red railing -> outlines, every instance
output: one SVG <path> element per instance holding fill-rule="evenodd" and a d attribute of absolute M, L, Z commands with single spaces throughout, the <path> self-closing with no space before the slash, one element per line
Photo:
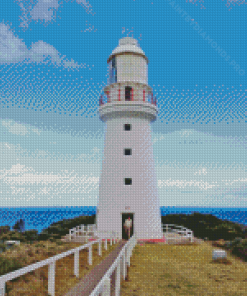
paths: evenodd
<path fill-rule="evenodd" d="M 155 97 L 153 97 L 153 92 L 151 95 L 151 99 L 147 98 L 147 101 L 146 99 L 145 90 L 143 90 L 143 102 L 150 102 L 150 103 L 155 105 L 156 107 L 157 105 L 157 98 Z M 106 94 L 107 100 L 107 102 L 105 102 L 103 101 L 103 97 L 106 97 L 103 95 L 101 95 L 99 100 L 99 104 L 100 106 L 108 102 L 109 103 L 111 102 L 110 97 L 110 93 L 111 92 L 107 91 L 107 96 Z M 126 100 L 121 100 L 121 93 L 119 88 L 118 91 L 118 101 L 124 101 Z M 134 91 L 132 87 L 131 96 L 131 101 L 134 101 Z"/>

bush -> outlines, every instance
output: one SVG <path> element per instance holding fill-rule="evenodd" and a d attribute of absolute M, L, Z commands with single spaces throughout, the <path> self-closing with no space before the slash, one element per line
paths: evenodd
<path fill-rule="evenodd" d="M 236 242 L 236 244 L 232 246 L 232 254 L 233 254 L 241 258 L 245 261 L 247 261 L 247 240 L 243 240 L 240 242 L 241 241 Z"/>
<path fill-rule="evenodd" d="M 9 232 L 10 230 L 10 226 L 0 226 L 0 236 L 5 233 Z"/>
<path fill-rule="evenodd" d="M 229 241 L 225 242 L 225 246 L 228 250 L 229 249 L 232 247 L 233 243 L 232 241 Z"/>
<path fill-rule="evenodd" d="M 0 244 L 0 251 L 4 252 L 4 250 L 5 252 L 7 247 L 6 244 L 2 243 L 4 244 Z"/>
<path fill-rule="evenodd" d="M 8 259 L 0 256 L 0 276 L 16 270 L 20 268 L 22 268 L 22 264 L 17 260 L 15 258 L 11 259 Z"/>
<path fill-rule="evenodd" d="M 38 236 L 38 231 L 36 230 L 29 230 L 27 231 L 26 231 L 22 234 L 25 236 L 25 240 L 31 242 L 37 240 L 39 235 Z"/>

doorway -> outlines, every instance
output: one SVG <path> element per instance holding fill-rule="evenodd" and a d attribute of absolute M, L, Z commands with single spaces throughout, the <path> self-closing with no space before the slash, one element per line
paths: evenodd
<path fill-rule="evenodd" d="M 132 226 L 130 230 L 130 238 L 133 235 L 134 231 L 134 214 L 132 213 L 122 213 L 122 239 L 127 240 L 128 240 L 128 234 L 125 230 L 124 226 L 125 220 L 129 218 L 129 216 L 132 221 Z"/>
<path fill-rule="evenodd" d="M 132 88 L 130 86 L 126 86 L 125 89 L 125 101 L 130 101 L 131 99 L 131 94 Z"/>

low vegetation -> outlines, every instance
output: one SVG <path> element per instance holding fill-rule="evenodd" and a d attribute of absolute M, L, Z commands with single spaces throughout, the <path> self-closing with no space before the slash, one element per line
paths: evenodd
<path fill-rule="evenodd" d="M 241 289 L 239 291 L 235 290 L 233 283 L 226 280 L 232 278 L 231 271 L 235 274 L 235 270 L 239 266 L 235 264 L 240 257 L 244 265 L 247 259 L 247 241 L 246 226 L 237 224 L 229 221 L 224 221 L 212 215 L 207 215 L 198 213 L 194 213 L 190 215 L 180 214 L 174 214 L 162 216 L 162 224 L 176 224 L 191 229 L 194 233 L 195 237 L 208 240 L 202 244 L 205 250 L 200 250 L 198 245 L 193 247 L 189 245 L 185 246 L 164 245 L 147 245 L 147 250 L 151 252 L 150 255 L 146 255 L 141 258 L 137 256 L 142 247 L 138 245 L 135 249 L 136 254 L 133 258 L 142 264 L 143 272 L 146 270 L 147 278 L 151 279 L 150 271 L 153 271 L 157 278 L 166 280 L 158 284 L 161 288 L 152 294 L 146 294 L 148 295 L 181 295 L 200 295 L 193 292 L 198 286 L 206 288 L 206 286 L 200 286 L 200 280 L 192 282 L 191 277 L 196 276 L 196 272 L 200 275 L 199 268 L 196 267 L 197 262 L 200 262 L 201 269 L 204 263 L 208 272 L 208 277 L 204 276 L 204 280 L 212 283 L 212 278 L 217 278 L 214 272 L 215 268 L 214 263 L 209 260 L 212 250 L 212 246 L 222 248 L 226 250 L 230 256 L 230 261 L 235 262 L 232 266 L 228 260 L 222 260 L 220 267 L 229 266 L 228 274 L 224 275 L 226 282 L 225 284 L 232 287 L 231 293 L 221 294 L 213 293 L 211 289 L 207 295 L 223 295 L 230 296 L 234 295 L 238 296 L 243 295 Z M 69 230 L 79 225 L 95 224 L 95 215 L 91 216 L 81 216 L 70 219 L 66 219 L 53 223 L 39 234 L 37 230 L 29 230 L 25 231 L 24 223 L 16 223 L 11 231 L 9 225 L 0 227 L 0 266 L 0 276 L 23 267 L 63 252 L 81 245 L 80 243 L 66 243 L 61 241 L 62 237 L 69 233 Z M 48 265 L 35 271 L 29 273 L 14 280 L 7 282 L 6 287 L 6 291 L 9 296 L 25 295 L 29 296 L 38 295 L 48 295 Z M 67 257 L 58 261 L 56 267 L 56 295 L 63 295 L 79 281 L 73 274 L 73 254 Z M 113 244 L 106 252 L 102 246 L 102 253 L 103 257 L 97 256 L 97 244 L 93 248 L 93 266 L 87 265 L 88 256 L 87 251 L 80 251 L 80 272 L 80 277 L 91 270 L 91 268 L 101 262 L 102 258 L 111 252 L 116 245 Z M 131 289 L 131 294 L 122 294 L 125 295 L 140 295 L 141 288 L 137 285 L 140 280 L 137 276 L 136 282 Z M 6 251 L 6 245 L 2 243 L 7 240 L 20 240 L 20 246 L 14 246 Z M 161 266 L 157 262 L 161 260 L 166 268 L 174 266 L 172 270 L 167 269 L 163 271 Z M 155 264 L 148 266 L 147 257 Z M 191 258 L 189 262 L 185 263 L 183 258 L 189 257 Z M 151 246 L 161 248 L 153 252 Z M 246 281 L 240 281 L 246 289 Z M 194 269 L 196 271 L 190 275 L 190 271 Z M 132 266 L 135 267 L 134 261 L 131 261 Z M 158 259 L 163 253 L 163 259 Z M 182 257 L 178 254 L 180 253 L 185 255 Z M 166 294 L 159 292 L 165 290 Z M 187 267 L 184 271 L 182 276 L 183 268 Z M 135 292 L 135 286 L 139 287 Z M 189 278 L 186 283 L 185 277 Z M 170 278 L 177 279 L 168 281 Z M 183 289 L 180 291 L 182 282 Z M 135 269 L 131 268 L 130 273 Z M 201 256 L 200 261 L 197 256 Z M 223 281 L 219 279 L 219 284 Z M 183 290 L 185 294 L 180 294 Z M 131 281 L 134 279 L 130 276 Z M 184 254 L 188 252 L 188 256 Z M 190 262 L 193 258 L 194 262 Z M 191 294 L 187 291 L 192 291 Z"/>
<path fill-rule="evenodd" d="M 209 241 L 198 245 L 164 245 L 150 244 L 138 245 L 134 248 L 126 281 L 121 280 L 121 296 L 138 296 L 142 295 L 151 296 L 182 295 L 195 296 L 199 295 L 224 296 L 242 296 L 246 295 L 247 283 L 247 274 L 246 263 L 233 256 L 227 250 L 227 259 L 223 259 L 215 261 L 212 260 L 212 252 L 214 248 Z"/>
<path fill-rule="evenodd" d="M 29 265 L 46 259 L 66 251 L 82 245 L 82 243 L 68 243 L 57 240 L 52 242 L 48 240 L 49 241 L 40 241 L 31 245 L 29 244 L 23 243 L 19 246 L 15 246 L 0 255 L 0 275 L 2 275 Z M 93 265 L 88 265 L 88 248 L 79 252 L 79 280 L 74 274 L 74 254 L 70 255 L 57 261 L 56 262 L 55 291 L 57 296 L 62 296 L 75 286 L 79 281 L 97 265 L 118 245 L 109 243 L 106 251 L 102 243 L 102 257 L 98 255 L 98 243 L 93 245 L 92 250 L 92 257 Z M 35 295 L 40 296 L 48 296 L 48 265 L 43 267 L 12 280 L 6 282 L 6 296 L 31 296 Z"/>

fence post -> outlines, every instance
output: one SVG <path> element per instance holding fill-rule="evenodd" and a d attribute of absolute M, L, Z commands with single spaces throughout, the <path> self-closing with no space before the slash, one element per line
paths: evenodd
<path fill-rule="evenodd" d="M 122 272 L 124 280 L 125 280 L 126 276 L 126 265 L 125 258 L 126 260 L 125 253 L 126 252 L 123 252 L 122 261 L 123 263 L 122 268 Z"/>
<path fill-rule="evenodd" d="M 102 243 L 101 240 L 102 239 L 100 239 L 98 247 L 98 252 L 99 256 L 102 256 L 101 243 Z"/>
<path fill-rule="evenodd" d="M 3 283 L 0 282 L 0 293 L 1 296 L 5 296 L 5 282 L 1 282 Z"/>
<path fill-rule="evenodd" d="M 127 257 L 126 255 L 127 259 L 127 263 L 129 267 L 130 265 L 130 245 L 128 245 L 127 249 L 126 247 L 127 251 Z"/>
<path fill-rule="evenodd" d="M 90 245 L 89 248 L 89 255 L 88 259 L 89 265 L 92 265 L 92 245 Z"/>
<path fill-rule="evenodd" d="M 53 262 L 49 264 L 48 273 L 48 292 L 51 296 L 55 296 L 55 267 L 56 261 L 53 261 Z"/>
<path fill-rule="evenodd" d="M 111 281 L 109 277 L 107 277 L 104 282 L 103 286 L 103 290 L 101 295 L 104 296 L 110 296 L 111 288 Z"/>
<path fill-rule="evenodd" d="M 111 235 L 110 242 L 111 247 L 112 245 L 112 237 Z"/>
<path fill-rule="evenodd" d="M 117 270 L 116 269 L 115 284 L 115 296 L 120 296 L 120 261 L 121 261 L 120 259 L 116 268 Z"/>
<path fill-rule="evenodd" d="M 105 236 L 105 247 L 104 245 L 106 251 L 107 249 L 107 238 Z"/>
<path fill-rule="evenodd" d="M 79 277 L 79 250 L 76 250 L 74 254 L 74 276 L 75 274 L 78 279 Z"/>
<path fill-rule="evenodd" d="M 71 242 L 71 228 L 69 231 L 69 239 Z"/>

